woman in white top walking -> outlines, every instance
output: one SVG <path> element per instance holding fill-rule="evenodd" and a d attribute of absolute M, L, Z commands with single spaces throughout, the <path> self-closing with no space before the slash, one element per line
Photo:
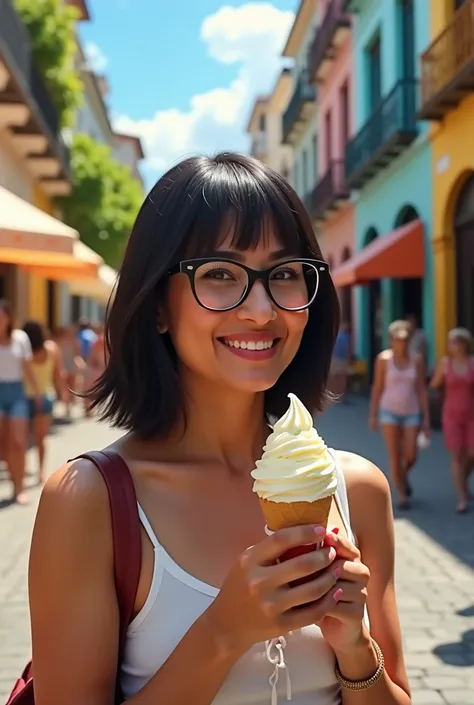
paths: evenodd
<path fill-rule="evenodd" d="M 311 525 L 267 534 L 250 473 L 269 433 L 268 420 L 285 412 L 291 390 L 312 410 L 324 407 L 327 377 L 339 318 L 338 298 L 311 228 L 311 221 L 296 193 L 278 174 L 250 157 L 223 153 L 214 158 L 196 157 L 184 161 L 161 178 L 146 199 L 131 235 L 107 325 L 107 365 L 91 394 L 105 417 L 127 431 L 112 447 L 128 463 L 135 483 L 143 529 L 141 575 L 123 661 L 117 665 L 118 613 L 114 584 L 112 540 L 106 488 L 92 463 L 85 459 L 67 464 L 46 483 L 35 527 L 30 564 L 30 590 L 36 705 L 63 705 L 65 691 L 69 705 L 108 705 L 112 702 L 117 669 L 129 705 L 268 705 L 291 698 L 293 705 L 410 705 L 393 584 L 393 523 L 388 485 L 382 473 L 364 458 L 335 450 L 340 485 L 331 509 L 329 531 Z M 278 564 L 278 558 L 289 548 L 314 543 L 314 536 L 325 536 L 326 548 Z M 303 576 L 311 576 L 310 582 L 289 586 Z"/>
<path fill-rule="evenodd" d="M 27 438 L 29 411 L 28 403 L 24 390 L 24 379 L 29 380 L 36 404 L 41 404 L 38 387 L 32 365 L 32 351 L 28 336 L 21 330 L 14 329 L 11 309 L 7 301 L 1 299 L 0 304 L 0 439 L 2 454 L 7 464 L 9 473 L 13 482 L 14 500 L 20 504 L 27 504 L 27 498 L 24 492 L 25 461 L 27 445 Z"/>

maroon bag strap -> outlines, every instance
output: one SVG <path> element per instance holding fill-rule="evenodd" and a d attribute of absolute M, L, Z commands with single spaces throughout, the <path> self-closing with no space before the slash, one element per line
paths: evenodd
<path fill-rule="evenodd" d="M 128 627 L 132 619 L 141 570 L 141 527 L 135 490 L 129 468 L 121 456 L 114 451 L 93 451 L 77 456 L 92 462 L 100 472 L 106 484 L 109 496 L 113 540 L 115 584 L 120 616 L 118 676 L 124 652 Z M 120 690 L 119 679 L 117 679 L 116 700 L 119 704 L 123 701 Z"/>

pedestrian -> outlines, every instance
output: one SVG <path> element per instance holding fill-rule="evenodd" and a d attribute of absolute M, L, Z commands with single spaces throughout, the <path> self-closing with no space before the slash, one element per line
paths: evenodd
<path fill-rule="evenodd" d="M 415 314 L 411 313 L 406 316 L 406 321 L 410 324 L 411 330 L 409 349 L 410 353 L 414 356 L 420 356 L 422 359 L 426 370 L 427 368 L 427 363 L 428 343 L 426 334 L 422 327 L 419 324 L 418 318 Z"/>
<path fill-rule="evenodd" d="M 80 320 L 78 326 L 78 333 L 77 335 L 80 346 L 80 351 L 81 357 L 84 362 L 82 381 L 82 391 L 84 394 L 89 387 L 92 374 L 89 360 L 92 349 L 97 339 L 97 335 L 93 329 L 92 325 L 89 319 L 83 317 Z M 90 407 L 85 396 L 84 398 L 84 408 L 86 417 L 90 415 Z"/>
<path fill-rule="evenodd" d="M 61 326 L 56 330 L 55 337 L 55 341 L 58 345 L 66 375 L 65 382 L 65 390 L 63 399 L 66 409 L 66 418 L 70 419 L 76 396 L 75 392 L 79 391 L 79 381 L 85 370 L 85 361 L 82 359 L 80 342 L 72 326 Z"/>
<path fill-rule="evenodd" d="M 87 382 L 85 390 L 86 399 L 85 401 L 87 413 L 90 414 L 90 402 L 87 398 L 88 390 L 92 388 L 97 382 L 105 370 L 105 361 L 106 357 L 105 340 L 103 332 L 103 327 L 98 324 L 94 325 L 94 332 L 96 333 L 97 337 L 92 346 L 88 360 L 88 374 L 86 382 Z"/>
<path fill-rule="evenodd" d="M 108 449 L 124 458 L 134 479 L 143 531 L 141 578 L 118 677 L 128 703 L 179 705 L 259 705 L 286 699 L 284 666 L 288 665 L 293 705 L 355 705 L 363 701 L 365 705 L 409 705 L 409 689 L 403 658 L 393 579 L 393 523 L 388 486 L 383 474 L 364 458 L 334 450 L 339 489 L 331 508 L 330 530 L 304 525 L 268 535 L 250 474 L 270 432 L 268 421 L 286 412 L 289 392 L 294 392 L 309 409 L 322 409 L 327 398 L 326 384 L 339 317 L 339 302 L 303 204 L 280 175 L 251 157 L 225 153 L 212 158 L 194 157 L 183 161 L 160 179 L 144 202 L 129 240 L 116 292 L 106 323 L 107 367 L 93 389 L 93 400 L 104 418 L 124 429 L 125 435 Z M 48 480 L 41 500 L 32 543 L 29 587 L 33 643 L 36 705 L 63 705 L 66 691 L 70 705 L 112 703 L 117 667 L 118 610 L 115 596 L 112 541 L 107 493 L 100 475 L 88 459 L 69 462 Z M 314 542 L 315 534 L 325 536 L 327 547 L 279 564 L 278 557 L 287 549 Z M 311 581 L 295 586 L 290 583 L 310 574 Z M 369 596 L 365 590 L 370 569 L 372 575 Z"/>
<path fill-rule="evenodd" d="M 409 509 L 412 490 L 408 475 L 417 461 L 417 440 L 421 429 L 428 438 L 430 430 L 429 406 L 423 358 L 409 352 L 411 329 L 409 322 L 399 320 L 391 323 L 388 330 L 390 338 L 390 348 L 381 352 L 376 358 L 374 379 L 372 387 L 370 407 L 370 428 L 375 431 L 380 424 L 389 455 L 391 476 L 398 496 L 398 506 L 402 509 Z"/>
<path fill-rule="evenodd" d="M 23 329 L 29 339 L 32 351 L 32 364 L 40 397 L 40 404 L 36 401 L 31 384 L 25 379 L 25 391 L 29 405 L 29 416 L 32 426 L 34 443 L 38 453 L 38 483 L 43 484 L 45 477 L 45 439 L 52 423 L 54 404 L 57 398 L 63 399 L 65 395 L 66 375 L 59 347 L 54 341 L 46 339 L 43 325 L 39 321 L 30 320 L 25 323 Z"/>
<path fill-rule="evenodd" d="M 457 513 L 464 513 L 468 511 L 469 490 L 468 486 L 469 476 L 472 471 L 474 463 L 474 373 L 473 338 L 470 332 L 464 328 L 456 328 L 449 331 L 447 355 L 440 360 L 430 386 L 434 389 L 444 387 L 444 400 L 442 414 L 442 427 L 446 445 L 451 454 L 452 474 L 458 497 L 456 509 Z"/>
<path fill-rule="evenodd" d="M 331 389 L 344 403 L 346 392 L 347 394 L 349 372 L 352 361 L 352 346 L 351 341 L 350 326 L 348 322 L 343 321 L 337 336 L 332 358 L 331 371 Z"/>
<path fill-rule="evenodd" d="M 11 307 L 7 300 L 0 300 L 0 434 L 2 455 L 7 465 L 13 485 L 13 499 L 19 504 L 27 504 L 28 500 L 24 491 L 25 469 L 28 427 L 28 404 L 24 390 L 24 381 L 28 380 L 32 391 L 32 395 L 37 405 L 41 403 L 38 387 L 32 365 L 32 352 L 28 336 L 21 330 L 14 328 Z"/>

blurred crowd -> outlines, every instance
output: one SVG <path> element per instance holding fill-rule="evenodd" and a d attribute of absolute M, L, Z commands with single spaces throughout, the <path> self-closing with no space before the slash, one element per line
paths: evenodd
<path fill-rule="evenodd" d="M 105 365 L 105 351 L 103 329 L 101 323 L 82 319 L 76 325 L 64 326 L 52 331 L 47 331 L 41 322 L 33 320 L 26 321 L 21 329 L 14 327 L 11 307 L 7 301 L 0 300 L 0 456 L 5 464 L 13 485 L 13 499 L 20 504 L 28 503 L 24 492 L 26 453 L 32 444 L 38 452 L 38 483 L 43 483 L 45 478 L 45 441 L 53 419 L 53 412 L 57 402 L 63 402 L 65 419 L 72 420 L 74 406 L 81 403 L 84 415 L 91 414 L 85 392 L 90 389 L 101 374 Z"/>

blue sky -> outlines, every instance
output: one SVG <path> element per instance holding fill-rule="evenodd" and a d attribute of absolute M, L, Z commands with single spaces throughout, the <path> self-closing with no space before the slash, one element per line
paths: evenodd
<path fill-rule="evenodd" d="M 146 174 L 149 181 L 179 159 L 192 153 L 208 153 L 224 148 L 246 149 L 245 127 L 253 97 L 270 89 L 281 64 L 280 54 L 299 0 L 274 0 L 270 2 L 248 2 L 207 0 L 89 0 L 92 17 L 90 22 L 81 24 L 80 32 L 92 65 L 107 75 L 111 86 L 109 103 L 113 119 L 118 129 L 136 134 L 142 138 L 147 156 Z"/>

